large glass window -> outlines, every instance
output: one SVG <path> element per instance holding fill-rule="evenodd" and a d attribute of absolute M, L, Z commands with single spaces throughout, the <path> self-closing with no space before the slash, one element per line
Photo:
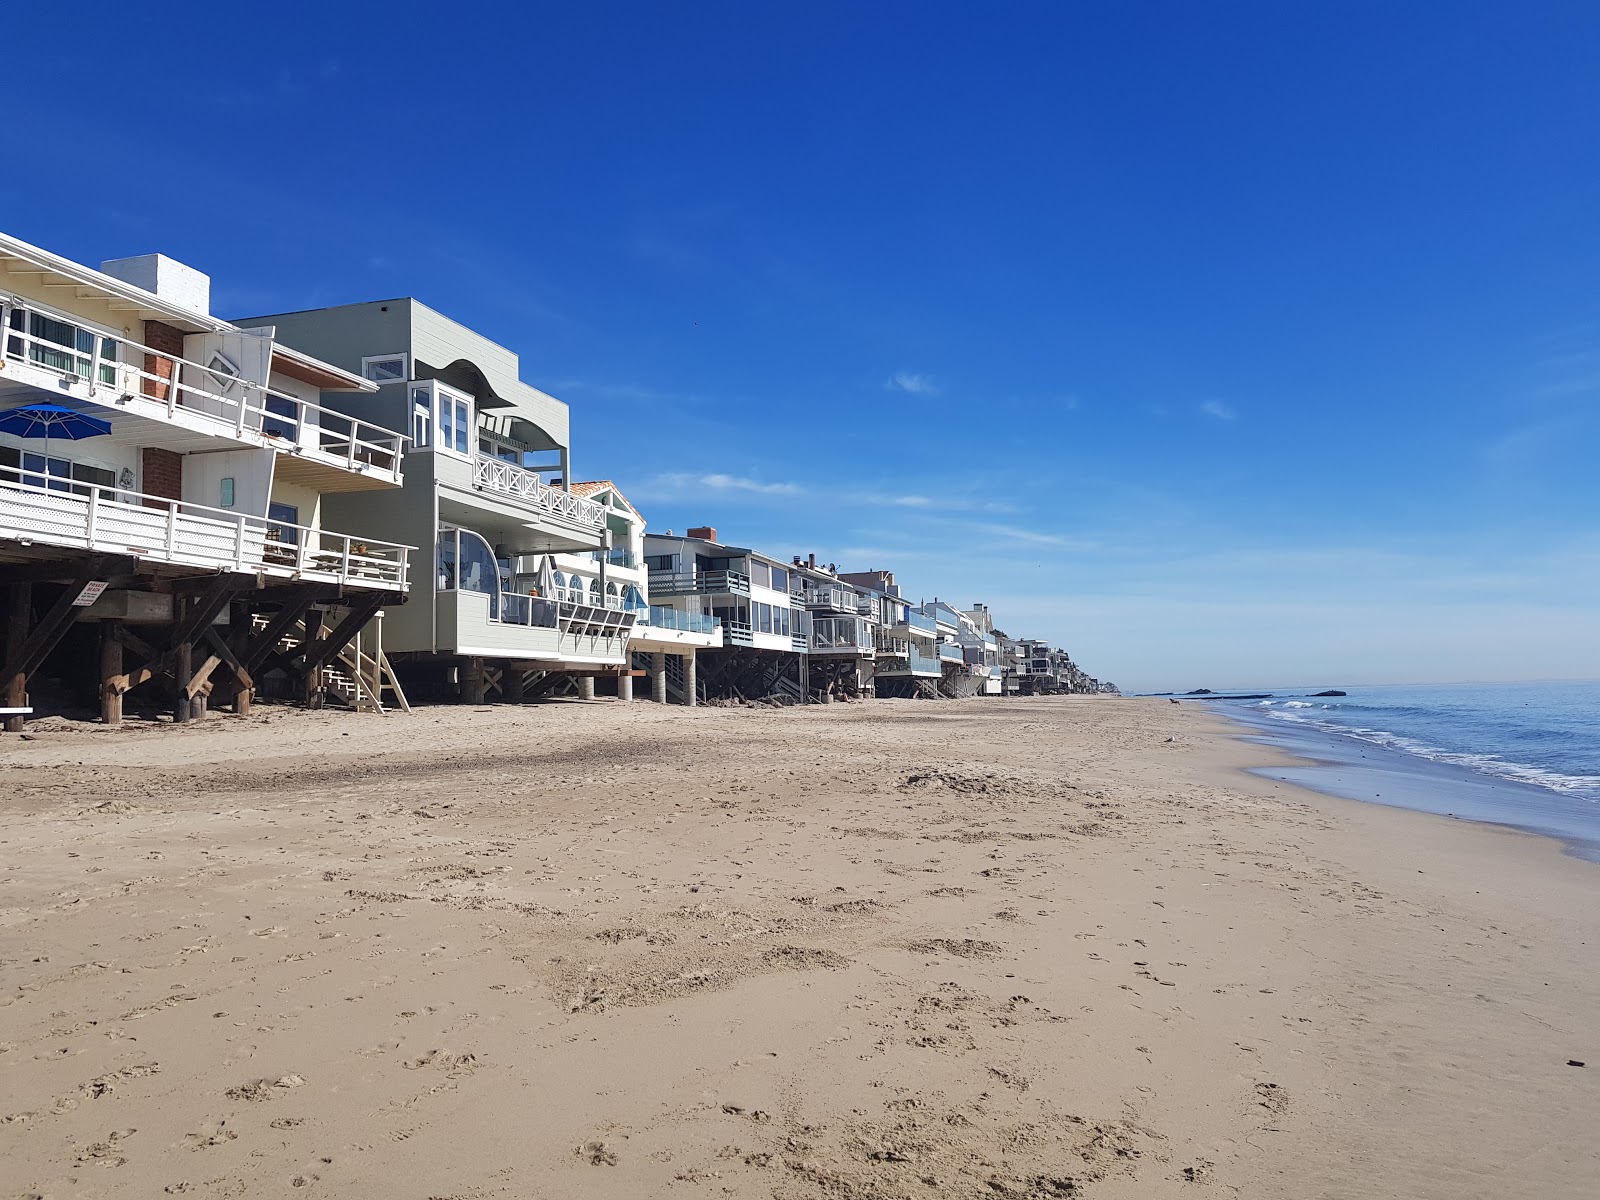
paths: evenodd
<path fill-rule="evenodd" d="M 10 328 L 19 331 L 26 330 L 32 340 L 28 352 L 29 359 L 51 369 L 75 374 L 87 379 L 93 376 L 97 343 L 100 359 L 99 382 L 109 385 L 116 383 L 115 366 L 119 356 L 119 343 L 112 338 L 100 336 L 91 331 L 37 312 L 27 312 L 17 309 L 10 313 Z M 22 338 L 11 338 L 8 345 L 8 353 L 20 355 Z"/>
<path fill-rule="evenodd" d="M 19 450 L 13 447 L 0 447 L 0 482 L 14 482 L 20 479 L 24 484 L 87 495 L 91 486 L 115 489 L 116 471 L 54 456 Z"/>
<path fill-rule="evenodd" d="M 489 596 L 491 619 L 500 619 L 500 568 L 492 550 L 483 537 L 469 530 L 461 529 L 446 529 L 440 531 L 438 551 L 440 590 L 460 590 L 477 592 Z"/>
<path fill-rule="evenodd" d="M 267 535 L 269 539 L 288 544 L 298 544 L 300 531 L 297 527 L 299 514 L 297 506 L 273 501 L 268 504 L 268 515 Z"/>
<path fill-rule="evenodd" d="M 783 636 L 791 636 L 791 614 L 788 608 L 775 609 L 775 631 Z"/>
<path fill-rule="evenodd" d="M 771 586 L 771 574 L 768 564 L 755 560 L 751 560 L 749 574 L 753 584 L 765 587 Z"/>
<path fill-rule="evenodd" d="M 775 590 L 782 592 L 787 592 L 789 587 L 789 578 L 787 569 L 775 566 L 771 567 L 771 587 Z"/>

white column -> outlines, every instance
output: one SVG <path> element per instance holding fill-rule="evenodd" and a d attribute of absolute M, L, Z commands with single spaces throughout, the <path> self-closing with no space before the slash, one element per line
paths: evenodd
<path fill-rule="evenodd" d="M 686 654 L 682 656 L 684 674 L 685 698 L 685 704 L 692 707 L 697 705 L 697 672 L 696 668 L 697 650 L 691 647 Z"/>

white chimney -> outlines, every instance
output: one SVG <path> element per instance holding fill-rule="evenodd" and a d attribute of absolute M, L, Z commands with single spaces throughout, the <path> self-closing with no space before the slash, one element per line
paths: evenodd
<path fill-rule="evenodd" d="M 160 254 L 149 254 L 103 262 L 100 269 L 104 273 L 152 293 L 172 304 L 209 317 L 209 276 L 189 266 Z"/>

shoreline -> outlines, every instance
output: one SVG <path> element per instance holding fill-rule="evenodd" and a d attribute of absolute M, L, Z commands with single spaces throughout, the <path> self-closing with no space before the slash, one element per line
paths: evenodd
<path fill-rule="evenodd" d="M 1558 807 L 1565 798 L 1561 793 L 1364 741 L 1342 732 L 1290 726 L 1279 727 L 1207 705 L 1202 709 L 1224 722 L 1238 739 L 1264 747 L 1282 760 L 1249 768 L 1249 772 L 1329 797 L 1522 833 L 1558 842 L 1566 855 L 1591 864 L 1600 864 L 1600 832 L 1574 829 Z M 1530 812 L 1522 815 L 1507 803 L 1518 799 Z"/>
<path fill-rule="evenodd" d="M 1600 1048 L 1591 1019 L 1600 967 L 1593 873 L 1540 837 L 1317 793 L 1247 773 L 1272 753 L 1219 714 L 1158 701 L 1073 697 L 945 702 L 878 701 L 802 709 L 674 709 L 606 703 L 418 710 L 412 717 L 281 713 L 144 732 L 71 730 L 0 744 L 0 1014 L 0 1153 L 21 1188 L 47 1194 L 254 1196 L 293 1186 L 343 1197 L 388 1196 L 406 1179 L 417 1195 L 903 1197 L 1199 1197 L 1207 1186 L 1266 1196 L 1587 1196 L 1600 1166 L 1589 1132 L 1600 1111 Z"/>

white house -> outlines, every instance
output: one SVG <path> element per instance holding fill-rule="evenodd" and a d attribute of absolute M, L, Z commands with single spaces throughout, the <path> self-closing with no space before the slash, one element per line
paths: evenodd
<path fill-rule="evenodd" d="M 395 429 L 320 404 L 323 394 L 371 394 L 371 382 L 284 344 L 270 326 L 246 329 L 210 315 L 208 276 L 161 255 L 115 260 L 93 269 L 0 234 L 0 439 L 0 579 L 11 615 L 3 685 L 12 708 L 61 642 L 99 637 L 101 717 L 119 721 L 126 690 L 171 678 L 178 720 L 202 713 L 217 687 L 244 709 L 263 669 L 296 680 L 307 699 L 319 698 L 327 665 L 383 605 L 399 603 L 409 590 L 409 544 L 370 526 L 334 519 L 327 510 L 333 496 L 397 493 L 407 439 Z M 293 634 L 300 649 L 285 656 L 283 638 Z"/>

